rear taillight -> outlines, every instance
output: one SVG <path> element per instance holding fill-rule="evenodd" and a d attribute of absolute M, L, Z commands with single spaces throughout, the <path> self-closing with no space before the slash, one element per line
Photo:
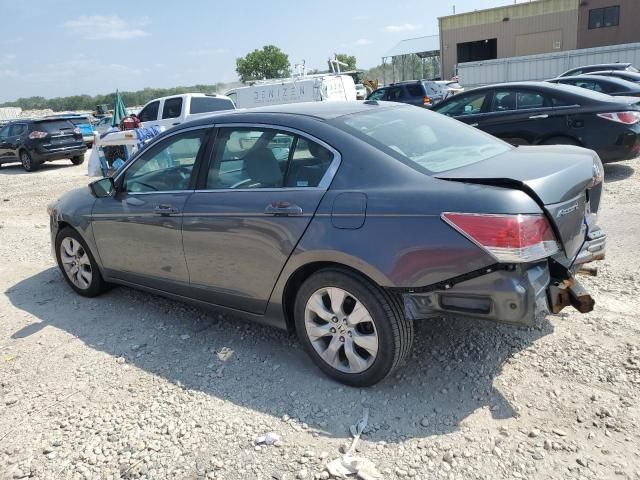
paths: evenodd
<path fill-rule="evenodd" d="M 74 127 L 73 133 L 76 135 L 80 135 L 81 133 L 81 132 L 80 128 L 76 127 L 75 129 Z"/>
<path fill-rule="evenodd" d="M 49 134 L 48 133 L 41 131 L 34 131 L 29 134 L 29 139 L 41 139 L 47 136 Z"/>
<path fill-rule="evenodd" d="M 529 262 L 545 258 L 554 254 L 559 250 L 555 235 L 545 215 L 511 215 L 489 214 L 443 213 L 442 218 L 458 231 L 480 246 L 485 249 L 501 263 L 508 263 Z"/>
<path fill-rule="evenodd" d="M 429 105 L 431 104 L 431 100 L 429 96 L 423 96 L 423 104 L 425 105 Z"/>
<path fill-rule="evenodd" d="M 603 113 L 597 114 L 598 117 L 617 122 L 629 125 L 635 124 L 640 121 L 640 112 L 632 111 L 626 111 L 628 112 L 623 112 Z"/>

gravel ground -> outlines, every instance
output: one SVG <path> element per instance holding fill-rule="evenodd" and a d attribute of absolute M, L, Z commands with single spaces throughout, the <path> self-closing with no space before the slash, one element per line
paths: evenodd
<path fill-rule="evenodd" d="M 329 478 L 324 466 L 352 440 L 348 429 L 362 417 L 364 408 L 370 408 L 369 424 L 358 446 L 359 454 L 373 461 L 384 478 L 459 479 L 640 479 L 640 330 L 637 323 L 640 291 L 638 244 L 640 237 L 640 175 L 637 160 L 606 166 L 605 194 L 600 223 L 609 233 L 608 255 L 598 277 L 582 279 L 597 301 L 595 312 L 583 316 L 572 310 L 546 319 L 537 328 L 525 329 L 457 319 L 418 322 L 413 355 L 394 377 L 370 389 L 352 389 L 327 380 L 311 363 L 296 340 L 285 333 L 122 287 L 94 299 L 79 298 L 68 287 L 51 259 L 46 204 L 70 188 L 87 184 L 86 167 L 57 162 L 28 175 L 15 165 L 0 168 L 0 478 L 79 479 L 107 478 L 174 479 L 298 479 Z M 276 433 L 280 440 L 274 445 L 255 446 L 255 437 L 268 432 Z"/>

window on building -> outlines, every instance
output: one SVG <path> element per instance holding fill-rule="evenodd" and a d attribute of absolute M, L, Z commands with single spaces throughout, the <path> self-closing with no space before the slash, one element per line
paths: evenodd
<path fill-rule="evenodd" d="M 597 8 L 589 10 L 589 23 L 588 28 L 592 29 L 610 27 L 619 25 L 620 6 L 609 6 L 611 7 Z"/>

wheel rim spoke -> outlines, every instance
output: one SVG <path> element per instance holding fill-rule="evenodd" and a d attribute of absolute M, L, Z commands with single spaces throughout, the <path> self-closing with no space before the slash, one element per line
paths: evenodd
<path fill-rule="evenodd" d="M 307 332 L 311 341 L 313 342 L 318 340 L 323 337 L 331 335 L 331 328 L 330 324 L 325 324 L 321 325 L 312 323 L 306 325 Z"/>
<path fill-rule="evenodd" d="M 346 292 L 340 288 L 332 287 L 326 290 L 328 294 L 331 302 L 331 308 L 334 314 L 338 314 L 343 313 L 343 303 L 346 296 Z"/>
<path fill-rule="evenodd" d="M 330 365 L 337 369 L 339 362 L 338 352 L 342 345 L 337 336 L 334 336 L 327 347 L 322 354 L 323 359 Z"/>
<path fill-rule="evenodd" d="M 368 361 L 364 358 L 356 351 L 355 346 L 353 340 L 349 338 L 346 340 L 344 348 L 345 354 L 350 368 L 355 371 L 361 371 L 365 370 L 368 366 Z"/>
<path fill-rule="evenodd" d="M 359 323 L 366 322 L 371 322 L 372 320 L 370 315 L 366 308 L 359 302 L 357 302 L 353 310 L 347 318 L 349 326 L 354 326 Z"/>
<path fill-rule="evenodd" d="M 87 254 L 85 253 L 87 252 L 83 252 L 82 256 L 79 259 L 79 263 L 82 265 L 90 266 L 91 264 Z"/>
<path fill-rule="evenodd" d="M 378 340 L 376 334 L 363 334 L 358 332 L 354 332 L 353 337 L 353 342 L 358 346 L 365 350 L 371 355 L 375 357 L 377 353 L 378 349 Z"/>
<path fill-rule="evenodd" d="M 329 311 L 324 305 L 322 300 L 322 296 L 317 293 L 310 298 L 306 308 L 310 310 L 322 319 L 328 322 L 330 322 L 333 316 L 332 312 Z"/>

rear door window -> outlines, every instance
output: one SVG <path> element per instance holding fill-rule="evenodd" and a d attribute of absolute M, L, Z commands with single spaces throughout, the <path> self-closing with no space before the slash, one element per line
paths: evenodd
<path fill-rule="evenodd" d="M 191 97 L 190 114 L 196 114 L 212 112 L 225 110 L 234 109 L 234 105 L 232 101 L 226 98 L 206 97 Z"/>
<path fill-rule="evenodd" d="M 541 93 L 532 91 L 500 90 L 496 91 L 492 100 L 491 109 L 492 112 L 496 112 L 542 108 L 546 106 L 545 97 Z"/>
<path fill-rule="evenodd" d="M 24 133 L 26 129 L 26 125 L 24 124 L 12 124 L 9 130 L 9 137 L 18 136 Z"/>
<path fill-rule="evenodd" d="M 414 85 L 407 85 L 407 90 L 410 96 L 415 97 L 420 97 L 424 96 L 424 91 L 422 87 L 422 86 L 416 84 Z"/>
<path fill-rule="evenodd" d="M 138 116 L 141 122 L 154 121 L 158 119 L 158 114 L 160 101 L 154 101 L 142 109 Z"/>
<path fill-rule="evenodd" d="M 174 98 L 166 99 L 164 103 L 163 109 L 163 113 L 162 118 L 165 119 L 177 118 L 181 116 L 183 100 L 182 97 L 176 97 Z"/>
<path fill-rule="evenodd" d="M 407 98 L 403 87 L 394 87 L 389 90 L 388 100 L 392 101 L 399 102 Z"/>

